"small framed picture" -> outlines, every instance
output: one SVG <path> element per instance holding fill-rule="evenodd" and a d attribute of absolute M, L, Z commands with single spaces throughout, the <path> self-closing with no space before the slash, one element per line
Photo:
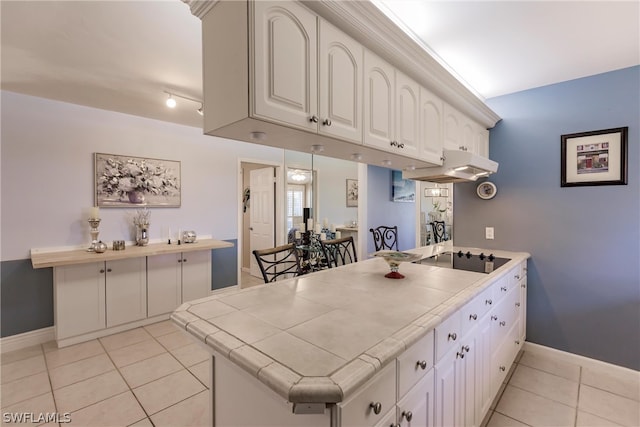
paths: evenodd
<path fill-rule="evenodd" d="M 561 136 L 561 187 L 605 185 L 627 185 L 627 145 L 628 127 L 617 128 L 564 135 Z"/>
<path fill-rule="evenodd" d="M 354 179 L 346 179 L 346 207 L 358 207 L 358 180 Z"/>

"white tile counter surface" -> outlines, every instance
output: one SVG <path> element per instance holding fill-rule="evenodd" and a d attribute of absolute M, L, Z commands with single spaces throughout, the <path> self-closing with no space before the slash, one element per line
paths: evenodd
<path fill-rule="evenodd" d="M 527 253 L 485 250 L 454 247 L 453 251 L 468 250 L 475 254 L 482 252 L 512 259 L 509 263 L 490 274 L 477 273 L 409 263 L 400 264 L 400 272 L 405 275 L 404 279 L 390 279 L 383 277 L 390 269 L 383 259 L 375 258 L 282 281 L 241 290 L 235 289 L 183 304 L 172 315 L 173 320 L 216 353 L 229 359 L 260 380 L 281 396 L 294 403 L 340 402 L 406 349 L 495 280 L 529 257 Z M 431 255 L 432 246 L 409 251 Z"/>

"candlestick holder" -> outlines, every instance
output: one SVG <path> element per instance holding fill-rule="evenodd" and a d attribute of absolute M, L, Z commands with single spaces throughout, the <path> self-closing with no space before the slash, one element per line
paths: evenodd
<path fill-rule="evenodd" d="M 98 228 L 101 221 L 101 219 L 97 218 L 90 218 L 88 221 L 91 227 L 90 232 L 92 240 L 90 247 L 86 250 L 89 252 L 95 252 L 96 247 L 98 243 L 98 238 L 99 232 Z"/>

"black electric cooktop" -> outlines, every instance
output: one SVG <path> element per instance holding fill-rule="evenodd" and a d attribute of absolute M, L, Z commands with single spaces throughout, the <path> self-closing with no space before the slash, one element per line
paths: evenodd
<path fill-rule="evenodd" d="M 496 257 L 492 254 L 473 254 L 466 252 L 458 251 L 460 252 L 446 252 L 423 259 L 418 263 L 426 265 L 432 265 L 440 267 L 484 273 L 491 273 L 511 260 L 512 259 Z"/>

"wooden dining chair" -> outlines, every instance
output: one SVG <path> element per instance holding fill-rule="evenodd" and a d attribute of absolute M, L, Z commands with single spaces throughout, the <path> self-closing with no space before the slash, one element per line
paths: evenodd
<path fill-rule="evenodd" d="M 446 231 L 445 222 L 443 221 L 434 221 L 430 224 L 432 225 L 432 229 L 434 241 L 435 243 L 439 243 L 444 241 L 447 240 L 446 237 Z"/>
<path fill-rule="evenodd" d="M 388 226 L 380 226 L 375 228 L 371 228 L 370 231 L 373 235 L 375 249 L 376 251 L 387 250 L 398 250 L 397 231 L 398 230 L 397 226 L 390 227 Z"/>
<path fill-rule="evenodd" d="M 320 243 L 328 267 L 330 268 L 348 264 L 350 263 L 357 262 L 357 257 L 353 237 L 349 235 L 349 237 L 340 238 L 328 240 L 321 240 Z"/>
<path fill-rule="evenodd" d="M 265 283 L 275 282 L 280 277 L 286 278 L 297 276 L 301 272 L 298 252 L 294 243 L 260 250 L 254 250 L 253 253 L 256 259 Z"/>

